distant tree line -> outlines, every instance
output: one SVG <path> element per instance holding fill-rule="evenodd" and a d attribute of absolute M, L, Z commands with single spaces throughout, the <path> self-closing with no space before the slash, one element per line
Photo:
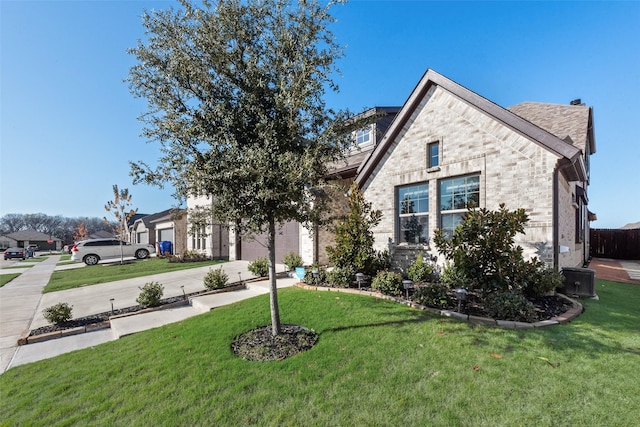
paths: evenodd
<path fill-rule="evenodd" d="M 65 243 L 70 243 L 75 241 L 82 237 L 86 238 L 90 234 L 102 231 L 113 231 L 113 224 L 107 224 L 103 218 L 94 217 L 90 218 L 85 217 L 71 218 L 59 216 L 50 216 L 42 213 L 30 214 L 19 214 L 12 213 L 3 216 L 0 220 L 0 235 L 5 235 L 19 231 L 30 230 L 34 230 L 60 239 Z"/>

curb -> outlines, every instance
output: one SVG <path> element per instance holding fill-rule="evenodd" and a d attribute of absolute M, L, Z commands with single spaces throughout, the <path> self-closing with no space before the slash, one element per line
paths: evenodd
<path fill-rule="evenodd" d="M 579 316 L 584 310 L 581 303 L 563 294 L 557 293 L 556 295 L 570 303 L 572 307 L 562 315 L 554 317 L 550 319 L 531 323 L 501 320 L 465 314 L 450 310 L 443 310 L 425 306 L 403 299 L 393 297 L 376 292 L 366 291 L 350 288 L 336 288 L 308 285 L 299 281 L 295 286 L 302 289 L 309 290 L 356 294 L 370 296 L 382 299 L 392 300 L 406 305 L 410 307 L 430 312 L 434 314 L 476 324 L 483 324 L 489 326 L 494 326 L 506 329 L 528 329 L 549 327 L 567 323 Z"/>

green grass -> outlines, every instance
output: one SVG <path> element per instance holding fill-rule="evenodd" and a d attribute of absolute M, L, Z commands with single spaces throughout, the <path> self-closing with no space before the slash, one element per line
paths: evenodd
<path fill-rule="evenodd" d="M 48 283 L 44 289 L 44 293 L 53 292 L 68 289 L 126 279 L 162 273 L 193 268 L 203 267 L 217 264 L 221 261 L 211 261 L 187 263 L 169 263 L 167 259 L 156 258 L 152 258 L 121 265 L 117 263 L 113 264 L 100 264 L 93 266 L 87 266 L 75 269 L 54 271 Z"/>
<path fill-rule="evenodd" d="M 5 285 L 20 275 L 19 273 L 15 274 L 0 274 L 0 287 L 4 286 Z"/>
<path fill-rule="evenodd" d="M 29 258 L 28 258 L 22 262 L 29 263 L 36 263 L 44 261 L 44 260 L 48 258 L 45 256 L 37 256 L 39 257 Z"/>
<path fill-rule="evenodd" d="M 3 268 L 3 270 L 16 269 L 23 269 L 33 267 L 34 265 L 33 263 L 29 264 L 24 263 L 20 263 L 20 264 L 7 267 Z"/>
<path fill-rule="evenodd" d="M 638 425 L 640 410 L 637 379 L 640 356 L 640 336 L 637 313 L 640 302 L 640 287 L 598 280 L 599 301 L 585 300 L 586 312 L 570 324 L 535 330 L 504 330 L 459 322 L 370 297 L 290 288 L 279 292 L 282 321 L 315 329 L 320 335 L 317 345 L 309 351 L 279 362 L 248 362 L 233 356 L 229 345 L 240 333 L 269 323 L 269 295 L 240 302 L 185 321 L 51 359 L 13 368 L 0 377 L 0 411 L 7 425 L 154 425 L 381 426 L 551 426 Z"/>

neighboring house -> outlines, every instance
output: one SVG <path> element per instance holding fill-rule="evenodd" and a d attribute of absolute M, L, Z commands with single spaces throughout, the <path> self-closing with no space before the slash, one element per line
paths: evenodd
<path fill-rule="evenodd" d="M 215 259 L 241 259 L 235 257 L 235 252 L 233 257 L 230 257 L 230 252 L 229 248 L 230 242 L 229 228 L 212 219 L 203 229 L 197 229 L 191 225 L 187 224 L 187 229 L 191 228 L 191 231 L 187 231 L 186 244 L 187 242 L 187 250 L 195 251 L 204 254 Z M 212 200 L 206 196 L 200 197 L 191 197 L 187 199 L 187 221 L 190 212 L 200 206 L 209 206 Z"/>
<path fill-rule="evenodd" d="M 58 251 L 62 249 L 63 244 L 61 239 L 33 230 L 22 230 L 2 236 L 1 240 L 11 244 L 18 247 L 25 248 L 32 246 L 36 246 L 38 250 L 42 251 L 45 250 L 54 250 Z"/>
<path fill-rule="evenodd" d="M 332 200 L 332 216 L 337 217 L 346 211 L 346 200 L 343 196 L 355 178 L 357 170 L 362 162 L 375 148 L 379 139 L 386 131 L 400 107 L 374 107 L 360 114 L 358 118 L 372 118 L 372 124 L 354 132 L 354 146 L 347 154 L 345 160 L 329 166 L 330 174 L 329 196 Z M 188 240 L 189 249 L 197 250 L 218 257 L 234 260 L 253 260 L 259 257 L 266 257 L 268 253 L 266 245 L 266 234 L 255 236 L 237 236 L 234 230 L 212 221 L 213 225 L 208 225 L 202 231 L 192 230 Z M 325 247 L 334 243 L 334 237 L 331 227 L 315 227 L 311 231 L 296 221 L 291 221 L 278 228 L 275 239 L 276 253 L 276 262 L 281 263 L 284 256 L 290 251 L 302 256 L 305 264 L 309 265 L 315 262 L 322 264 L 328 263 Z M 206 197 L 190 197 L 187 201 L 187 208 L 191 211 L 199 206 L 207 206 L 211 204 L 211 198 Z"/>
<path fill-rule="evenodd" d="M 18 246 L 18 242 L 14 239 L 10 237 L 3 235 L 4 236 L 0 236 L 0 249 L 4 250 L 11 247 L 16 247 Z"/>
<path fill-rule="evenodd" d="M 135 243 L 156 245 L 156 243 L 167 241 L 171 243 L 173 253 L 183 253 L 186 247 L 186 218 L 182 210 L 168 209 L 154 214 L 138 216 L 133 222 L 130 227 L 131 242 Z"/>
<path fill-rule="evenodd" d="M 361 165 L 356 180 L 368 201 L 383 214 L 382 221 L 374 230 L 377 249 L 417 247 L 437 255 L 436 248 L 430 244 L 435 228 L 451 233 L 460 222 L 470 205 L 495 210 L 504 202 L 508 209 L 524 208 L 529 217 L 524 236 L 517 236 L 517 243 L 525 248 L 525 255 L 535 255 L 557 268 L 581 266 L 589 259 L 589 218 L 591 214 L 588 210 L 589 158 L 595 151 L 592 109 L 576 101 L 569 105 L 525 103 L 505 109 L 432 70 L 428 69 L 373 152 Z"/>

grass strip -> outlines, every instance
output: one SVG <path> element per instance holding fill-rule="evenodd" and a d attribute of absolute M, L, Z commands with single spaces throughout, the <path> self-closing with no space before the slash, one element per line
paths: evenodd
<path fill-rule="evenodd" d="M 221 263 L 221 261 L 213 261 L 182 263 L 169 263 L 167 259 L 157 258 L 146 259 L 120 265 L 119 263 L 109 264 L 100 264 L 93 266 L 85 266 L 75 269 L 54 271 L 48 283 L 44 289 L 44 293 L 53 292 L 68 289 L 126 279 L 151 275 L 193 268 L 205 267 Z"/>

